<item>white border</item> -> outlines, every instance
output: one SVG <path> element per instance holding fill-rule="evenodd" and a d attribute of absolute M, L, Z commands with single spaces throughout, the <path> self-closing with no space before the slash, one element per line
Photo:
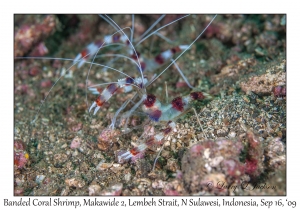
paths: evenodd
<path fill-rule="evenodd" d="M 20 13 L 113 13 L 115 14 L 122 13 L 209 13 L 213 14 L 220 13 L 287 13 L 287 99 L 288 103 L 287 118 L 287 155 L 288 159 L 287 168 L 288 172 L 287 181 L 287 197 L 267 197 L 266 199 L 275 201 L 279 199 L 298 200 L 296 194 L 300 189 L 298 177 L 300 173 L 298 160 L 300 136 L 297 131 L 299 126 L 298 122 L 299 118 L 299 89 L 300 67 L 297 61 L 299 61 L 299 13 L 296 1 L 260 0 L 243 1 L 239 0 L 229 1 L 222 0 L 202 1 L 192 1 L 188 0 L 180 1 L 164 1 L 160 0 L 144 1 L 124 1 L 119 0 L 103 1 L 57 1 L 17 0 L 19 1 L 2 2 L 1 7 L 1 64 L 0 68 L 1 76 L 1 117 L 1 136 L 0 140 L 1 144 L 1 179 L 0 202 L 3 207 L 3 198 L 8 198 L 11 200 L 17 200 L 17 197 L 13 197 L 13 159 L 12 155 L 13 137 L 13 35 L 13 13 Z M 241 200 L 246 199 L 251 199 L 259 201 L 261 197 L 237 197 Z M 129 199 L 125 197 L 117 199 L 125 201 Z M 82 197 L 78 198 L 72 197 L 72 200 L 81 200 Z M 73 209 L 73 207 L 60 207 L 66 209 Z M 45 196 L 40 199 L 47 199 Z M 154 208 L 152 207 L 142 207 L 145 208 Z M 299 198 L 297 204 L 299 207 Z"/>

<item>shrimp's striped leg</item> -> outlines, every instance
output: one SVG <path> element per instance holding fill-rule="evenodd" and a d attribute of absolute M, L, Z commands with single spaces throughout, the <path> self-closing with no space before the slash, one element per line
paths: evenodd
<path fill-rule="evenodd" d="M 146 149 L 147 149 L 147 144 L 145 143 L 140 144 L 139 146 L 135 147 L 128 151 L 120 154 L 118 156 L 118 162 L 121 163 L 122 163 L 131 159 L 132 158 L 138 159 L 143 157 L 144 154 Z"/>

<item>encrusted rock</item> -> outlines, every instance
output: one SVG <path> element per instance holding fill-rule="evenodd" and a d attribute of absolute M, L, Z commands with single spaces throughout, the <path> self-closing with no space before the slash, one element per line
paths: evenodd
<path fill-rule="evenodd" d="M 36 180 L 36 183 L 40 184 L 45 178 L 45 175 L 37 175 L 36 178 L 35 182 Z"/>
<path fill-rule="evenodd" d="M 85 182 L 79 178 L 69 178 L 71 179 L 66 179 L 65 182 L 67 186 L 71 187 L 82 188 L 84 185 L 85 187 Z"/>
<path fill-rule="evenodd" d="M 118 184 L 113 185 L 104 190 L 100 192 L 100 195 L 108 195 L 117 196 L 121 195 L 123 187 L 123 184 L 122 183 L 118 183 Z"/>
<path fill-rule="evenodd" d="M 254 66 L 258 63 L 257 62 L 255 59 L 251 58 L 248 59 L 242 60 L 240 61 L 236 64 L 228 65 L 222 68 L 220 73 L 214 76 L 212 76 L 212 80 L 216 82 L 217 82 L 225 78 L 234 77 L 240 76 L 238 75 L 241 74 L 250 67 L 253 66 Z"/>
<path fill-rule="evenodd" d="M 112 167 L 113 163 L 110 163 L 100 162 L 97 166 L 96 168 L 101 171 L 106 170 Z"/>
<path fill-rule="evenodd" d="M 239 157 L 244 148 L 241 140 L 235 139 L 226 139 L 222 138 L 215 141 L 209 140 L 193 145 L 190 149 L 184 156 L 182 160 L 182 169 L 184 185 L 185 189 L 191 193 L 196 193 L 203 190 L 207 192 L 207 190 L 217 194 L 226 194 L 228 191 L 217 191 L 209 189 L 207 186 L 209 179 L 222 180 L 231 184 L 234 180 L 238 180 L 247 172 L 246 169 L 254 169 L 248 172 L 252 174 L 250 175 L 259 174 L 260 170 L 258 166 L 262 162 L 257 161 L 257 165 L 252 168 L 245 166 L 245 162 L 240 161 Z M 260 145 L 258 141 L 257 146 L 254 142 L 255 137 L 249 135 L 251 147 L 249 146 L 247 158 L 250 158 L 248 162 L 252 164 L 257 160 L 252 158 L 253 153 L 252 148 L 258 149 Z M 257 155 L 257 159 L 262 157 L 262 153 L 254 153 Z M 215 176 L 210 174 L 216 174 Z"/>
<path fill-rule="evenodd" d="M 98 185 L 92 184 L 94 185 L 90 185 L 88 188 L 89 192 L 89 196 L 96 196 L 100 194 L 101 189 L 102 188 Z"/>
<path fill-rule="evenodd" d="M 266 156 L 268 157 L 269 161 L 270 168 L 276 168 L 281 165 L 284 165 L 286 161 L 285 151 L 285 147 L 283 143 L 279 137 L 278 137 L 271 139 L 268 144 L 266 150 Z"/>
<path fill-rule="evenodd" d="M 68 160 L 68 156 L 66 154 L 62 153 L 58 153 L 54 155 L 53 159 L 53 163 L 54 167 L 60 168 L 64 166 L 62 165 Z"/>
<path fill-rule="evenodd" d="M 172 171 L 172 172 L 176 172 L 179 168 L 178 164 L 178 160 L 172 159 L 168 159 L 166 169 Z"/>
<path fill-rule="evenodd" d="M 152 182 L 152 187 L 155 189 L 160 189 L 164 188 L 167 182 L 161 180 L 157 180 L 157 181 Z"/>
<path fill-rule="evenodd" d="M 72 149 L 74 149 L 79 148 L 81 143 L 82 139 L 77 136 L 72 140 L 70 147 Z"/>
<path fill-rule="evenodd" d="M 280 64 L 270 69 L 266 70 L 266 73 L 258 76 L 254 76 L 249 78 L 245 81 L 240 83 L 240 86 L 245 93 L 250 93 L 251 91 L 257 94 L 262 95 L 271 95 L 273 88 L 277 86 L 285 86 L 286 84 L 286 72 L 284 72 L 285 66 L 286 61 L 284 59 Z"/>

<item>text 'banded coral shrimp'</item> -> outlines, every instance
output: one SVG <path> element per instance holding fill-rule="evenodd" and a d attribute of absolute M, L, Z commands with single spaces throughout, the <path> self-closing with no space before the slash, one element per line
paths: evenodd
<path fill-rule="evenodd" d="M 59 117 L 67 126 L 70 131 L 77 132 L 84 130 L 85 124 L 76 119 L 76 115 L 82 118 L 92 120 L 92 125 L 99 124 L 100 129 L 95 132 L 100 132 L 98 139 L 98 147 L 103 150 L 110 148 L 114 137 L 121 132 L 126 134 L 130 131 L 142 129 L 142 133 L 134 135 L 139 136 L 128 151 L 120 150 L 117 154 L 118 161 L 122 163 L 130 159 L 134 160 L 143 156 L 147 148 L 163 145 L 166 136 L 175 129 L 175 120 L 189 110 L 192 101 L 206 99 L 208 95 L 198 90 L 189 90 L 194 86 L 189 82 L 194 76 L 185 77 L 185 72 L 190 70 L 182 70 L 183 65 L 180 61 L 191 49 L 207 29 L 216 16 L 212 15 L 203 16 L 202 25 L 197 26 L 188 24 L 197 22 L 197 15 L 164 15 L 152 17 L 127 15 L 121 16 L 102 15 L 81 20 L 83 30 L 74 35 L 69 35 L 69 44 L 80 43 L 80 47 L 74 46 L 80 53 L 74 56 L 69 52 L 59 52 L 64 59 L 54 58 L 41 58 L 42 62 L 50 62 L 53 68 L 58 70 L 51 72 L 41 64 L 36 63 L 40 58 L 36 57 L 46 51 L 45 43 L 39 43 L 36 49 L 32 49 L 28 54 L 27 60 L 34 59 L 33 63 L 28 71 L 29 75 L 38 79 L 40 73 L 44 79 L 40 82 L 42 102 L 32 122 L 36 124 L 38 117 L 47 113 L 47 109 L 52 109 L 55 114 L 59 106 L 66 106 L 64 115 L 73 117 Z M 41 39 L 57 22 L 48 17 L 50 19 L 36 25 L 35 30 L 42 28 L 40 35 L 35 35 Z M 94 23 L 104 32 L 84 47 L 84 42 L 88 41 L 91 31 L 86 25 Z M 28 85 L 19 84 L 21 85 L 16 88 L 17 93 L 33 95 L 31 97 L 36 98 Z M 173 34 L 180 26 L 182 29 L 189 28 L 192 33 L 188 35 L 184 34 Z M 50 115 L 41 119 L 42 124 L 49 124 L 49 119 L 57 121 L 57 116 Z M 161 121 L 165 126 L 161 131 L 155 134 L 153 125 L 157 125 Z M 65 24 L 76 25 L 76 17 L 71 16 Z M 22 41 L 22 35 L 26 36 L 29 29 L 24 27 L 18 38 Z M 51 93 L 58 102 L 45 103 Z M 57 88 L 63 76 L 66 81 L 62 87 Z M 141 23 L 146 19 L 152 21 L 147 27 Z M 79 99 L 79 94 L 86 95 L 85 100 Z M 82 79 L 77 85 L 72 78 Z M 129 146 L 131 140 L 119 146 Z M 66 69 L 65 65 L 68 61 L 72 63 Z M 59 76 L 58 80 L 51 80 L 55 76 Z M 20 49 L 17 55 L 24 55 Z M 177 43 L 180 38 L 185 43 Z M 64 57 L 72 57 L 76 59 L 68 59 Z M 64 25 L 59 25 L 55 27 L 64 27 Z M 160 98 L 165 98 L 164 103 Z M 101 25 L 97 22 L 101 19 Z M 87 89 L 93 95 L 87 93 Z M 56 33 L 50 35 L 55 37 Z M 27 64 L 25 59 L 23 65 Z M 61 97 L 65 100 L 60 101 Z"/>

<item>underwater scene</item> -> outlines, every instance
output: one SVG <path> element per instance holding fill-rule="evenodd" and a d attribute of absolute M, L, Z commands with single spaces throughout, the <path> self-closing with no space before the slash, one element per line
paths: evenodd
<path fill-rule="evenodd" d="M 33 14 L 29 15 L 15 14 L 14 20 L 14 141 L 12 150 L 14 159 L 14 196 L 93 196 L 114 195 L 131 196 L 226 195 L 241 196 L 286 195 L 286 14 L 192 14 L 188 15 L 178 14 L 141 14 L 77 15 L 73 14 L 45 15 Z"/>

